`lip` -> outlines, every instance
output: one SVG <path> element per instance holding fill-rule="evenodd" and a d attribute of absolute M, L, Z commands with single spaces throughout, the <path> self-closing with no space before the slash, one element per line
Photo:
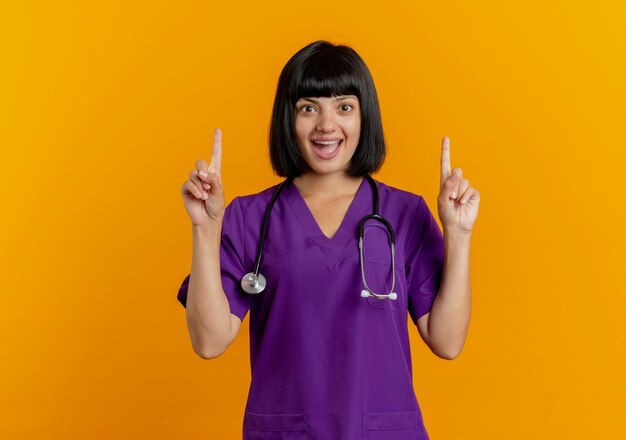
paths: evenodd
<path fill-rule="evenodd" d="M 336 157 L 343 146 L 343 139 L 339 138 L 331 139 L 321 139 L 311 139 L 311 143 L 313 147 L 313 151 L 318 158 L 324 160 L 330 160 Z M 318 141 L 322 140 L 323 141 L 328 141 L 339 140 L 339 142 L 335 149 L 330 154 L 325 151 L 327 148 L 320 148 L 316 146 L 313 142 L 314 140 Z"/>

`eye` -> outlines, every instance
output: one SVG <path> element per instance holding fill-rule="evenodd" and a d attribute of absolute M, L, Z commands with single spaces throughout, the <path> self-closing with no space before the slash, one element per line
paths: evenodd
<path fill-rule="evenodd" d="M 355 107 L 351 104 L 345 104 L 345 103 L 341 105 L 340 108 L 349 107 L 351 109 L 352 109 Z M 347 111 L 349 110 L 344 110 Z"/>
<path fill-rule="evenodd" d="M 313 109 L 314 107 L 310 105 L 307 104 L 300 107 L 300 111 L 305 113 L 309 113 L 310 111 L 305 110 L 308 108 Z"/>

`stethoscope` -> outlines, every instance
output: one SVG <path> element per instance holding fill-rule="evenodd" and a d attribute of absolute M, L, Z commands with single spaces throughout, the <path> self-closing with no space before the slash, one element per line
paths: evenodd
<path fill-rule="evenodd" d="M 369 182 L 374 194 L 373 201 L 373 213 L 362 218 L 358 226 L 360 264 L 362 279 L 364 288 L 361 292 L 361 297 L 367 297 L 372 296 L 379 299 L 387 299 L 396 300 L 398 295 L 394 292 L 395 282 L 395 237 L 393 229 L 389 221 L 379 214 L 379 194 L 377 186 L 375 182 L 371 176 L 367 175 L 365 177 Z M 385 294 L 376 293 L 370 289 L 366 281 L 364 264 L 363 251 L 364 225 L 370 219 L 376 220 L 384 225 L 390 239 L 391 257 L 392 284 L 389 292 Z M 282 182 L 274 193 L 269 203 L 264 216 L 260 238 L 258 245 L 254 271 L 247 274 L 241 279 L 241 286 L 244 291 L 249 294 L 257 294 L 262 292 L 266 286 L 266 278 L 259 271 L 263 250 L 267 226 L 272 208 L 278 196 L 281 192 L 293 179 L 293 177 L 289 177 Z"/>

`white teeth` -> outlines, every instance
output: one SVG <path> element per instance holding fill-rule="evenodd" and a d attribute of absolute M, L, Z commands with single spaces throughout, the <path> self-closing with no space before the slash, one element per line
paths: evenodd
<path fill-rule="evenodd" d="M 333 141 L 312 141 L 315 143 L 319 145 L 330 145 L 337 144 L 341 141 L 340 140 L 337 140 Z"/>
<path fill-rule="evenodd" d="M 315 145 L 317 150 L 325 152 L 323 154 L 327 155 L 331 155 L 336 151 L 338 150 L 340 143 L 341 145 L 342 140 L 338 140 L 334 141 L 312 141 Z"/>

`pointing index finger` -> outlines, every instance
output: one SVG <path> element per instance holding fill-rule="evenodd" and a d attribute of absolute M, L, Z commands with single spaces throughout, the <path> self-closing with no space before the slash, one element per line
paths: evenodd
<path fill-rule="evenodd" d="M 216 128 L 214 132 L 212 153 L 211 160 L 209 166 L 209 171 L 214 173 L 221 177 L 221 171 L 222 149 L 222 133 L 220 128 Z"/>
<path fill-rule="evenodd" d="M 443 187 L 445 180 L 449 177 L 451 173 L 450 162 L 450 142 L 448 137 L 445 135 L 442 141 L 441 160 L 441 169 L 440 188 Z"/>

